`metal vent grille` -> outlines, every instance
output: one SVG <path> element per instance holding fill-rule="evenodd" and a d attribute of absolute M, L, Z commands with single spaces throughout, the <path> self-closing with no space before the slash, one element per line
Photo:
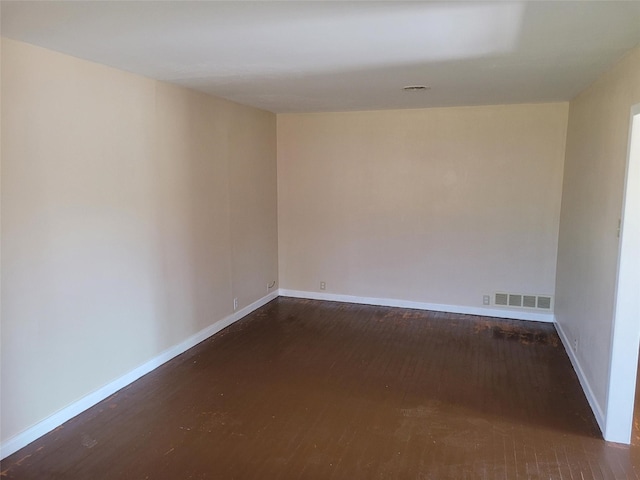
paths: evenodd
<path fill-rule="evenodd" d="M 533 295 L 517 293 L 501 293 L 494 293 L 494 306 L 512 307 L 516 307 L 530 309 L 535 309 L 552 310 L 553 297 L 548 295 Z"/>
<path fill-rule="evenodd" d="M 524 307 L 531 308 L 536 308 L 536 296 L 530 295 L 524 295 L 523 298 L 522 306 Z"/>
<path fill-rule="evenodd" d="M 522 304 L 522 295 L 513 294 L 509 294 L 509 306 L 521 306 Z"/>
<path fill-rule="evenodd" d="M 495 302 L 493 302 L 497 305 L 501 305 L 506 306 L 508 305 L 508 294 L 504 293 L 496 293 L 495 296 Z"/>
<path fill-rule="evenodd" d="M 537 299 L 537 308 L 544 309 L 550 309 L 551 307 L 551 297 L 545 296 L 538 296 Z"/>

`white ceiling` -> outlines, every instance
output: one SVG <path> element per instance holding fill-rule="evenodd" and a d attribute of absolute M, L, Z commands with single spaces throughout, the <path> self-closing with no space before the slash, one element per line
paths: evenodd
<path fill-rule="evenodd" d="M 344 1 L 304 2 L 77 1 L 1 1 L 1 35 L 143 75 L 192 88 L 274 112 L 300 112 L 414 108 L 442 106 L 562 101 L 571 99 L 623 55 L 640 42 L 640 1 L 556 2 L 348 2 Z M 403 92 L 403 85 L 426 84 L 432 89 L 420 92 Z"/>

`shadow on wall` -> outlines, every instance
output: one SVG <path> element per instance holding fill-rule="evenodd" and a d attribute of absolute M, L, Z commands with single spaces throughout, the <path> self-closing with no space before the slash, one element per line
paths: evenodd
<path fill-rule="evenodd" d="M 229 303 L 232 296 L 231 273 L 231 236 L 229 223 L 230 207 L 228 182 L 229 178 L 227 128 L 225 113 L 216 109 L 213 100 L 202 95 L 159 83 L 156 98 L 156 121 L 157 149 L 153 166 L 154 185 L 156 257 L 158 272 L 151 275 L 156 283 L 158 319 L 155 328 L 157 347 L 162 350 L 195 333 L 231 312 Z"/>
<path fill-rule="evenodd" d="M 277 277 L 275 115 L 3 38 L 2 115 L 2 369 L 2 443 L 176 345 L 233 311 L 234 258 L 247 258 L 255 281 L 245 284 L 242 275 L 235 286 L 242 307 L 266 295 L 266 284 Z M 240 232 L 252 240 L 232 250 L 230 182 L 231 150 L 235 158 L 239 145 L 232 146 L 230 130 L 240 121 L 247 127 L 247 136 L 238 139 L 246 144 L 248 168 L 270 172 L 270 188 L 252 184 L 257 177 L 237 188 L 239 197 L 246 191 L 260 192 L 239 207 L 249 228 Z"/>

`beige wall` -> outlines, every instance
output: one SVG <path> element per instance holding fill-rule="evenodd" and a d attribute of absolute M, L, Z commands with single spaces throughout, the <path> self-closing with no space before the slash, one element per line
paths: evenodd
<path fill-rule="evenodd" d="M 279 115 L 277 121 L 277 175 L 275 115 L 3 38 L 1 45 L 1 167 L 0 186 L 2 273 L 1 296 L 1 442 L 230 314 L 235 296 L 243 307 L 266 295 L 268 283 L 279 278 L 281 288 L 316 292 L 324 280 L 330 293 L 482 308 L 482 295 L 503 291 L 556 295 L 556 317 L 568 336 L 579 339 L 578 359 L 601 407 L 605 406 L 609 364 L 614 283 L 618 243 L 616 232 L 621 207 L 630 105 L 640 102 L 640 48 L 636 50 L 568 105 L 564 103 L 373 112 Z"/>
<path fill-rule="evenodd" d="M 234 296 L 242 308 L 267 294 L 267 283 L 277 278 L 276 162 L 275 115 L 3 38 L 2 45 L 2 291 L 1 400 L 2 442 L 87 394 L 126 373 L 232 312 Z"/>
<path fill-rule="evenodd" d="M 640 48 L 636 48 L 612 69 L 573 100 L 570 104 L 559 241 L 556 305 L 556 319 L 570 340 L 578 339 L 577 358 L 601 410 L 605 411 L 610 361 L 615 282 L 617 266 L 619 240 L 617 235 L 618 223 L 621 214 L 631 106 L 640 102 Z"/>
<path fill-rule="evenodd" d="M 323 280 L 329 293 L 462 306 L 482 307 L 482 295 L 500 291 L 542 294 L 554 294 L 557 240 L 568 103 L 454 108 L 374 112 L 278 115 L 278 199 L 280 288 L 316 292 Z"/>

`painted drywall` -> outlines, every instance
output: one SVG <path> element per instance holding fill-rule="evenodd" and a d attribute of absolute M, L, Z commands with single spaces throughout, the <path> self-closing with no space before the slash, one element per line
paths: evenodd
<path fill-rule="evenodd" d="M 611 355 L 615 288 L 619 246 L 618 223 L 621 215 L 626 164 L 631 107 L 640 101 L 640 47 L 625 56 L 618 64 L 570 102 L 568 129 L 558 249 L 556 304 L 556 320 L 571 344 L 577 339 L 578 347 L 575 357 L 592 393 L 597 415 L 602 418 L 607 406 L 607 393 Z"/>
<path fill-rule="evenodd" d="M 280 288 L 289 290 L 319 292 L 320 282 L 326 282 L 326 293 L 460 306 L 482 307 L 483 295 L 499 291 L 533 294 L 554 294 L 556 255 L 568 103 L 475 107 L 345 113 L 278 115 L 278 200 Z"/>
<path fill-rule="evenodd" d="M 11 40 L 2 39 L 2 253 L 1 438 L 3 442 L 82 397 L 121 376 L 233 312 L 233 297 L 239 298 L 239 309 L 267 295 L 267 284 L 277 278 L 276 119 L 272 114 Z"/>

